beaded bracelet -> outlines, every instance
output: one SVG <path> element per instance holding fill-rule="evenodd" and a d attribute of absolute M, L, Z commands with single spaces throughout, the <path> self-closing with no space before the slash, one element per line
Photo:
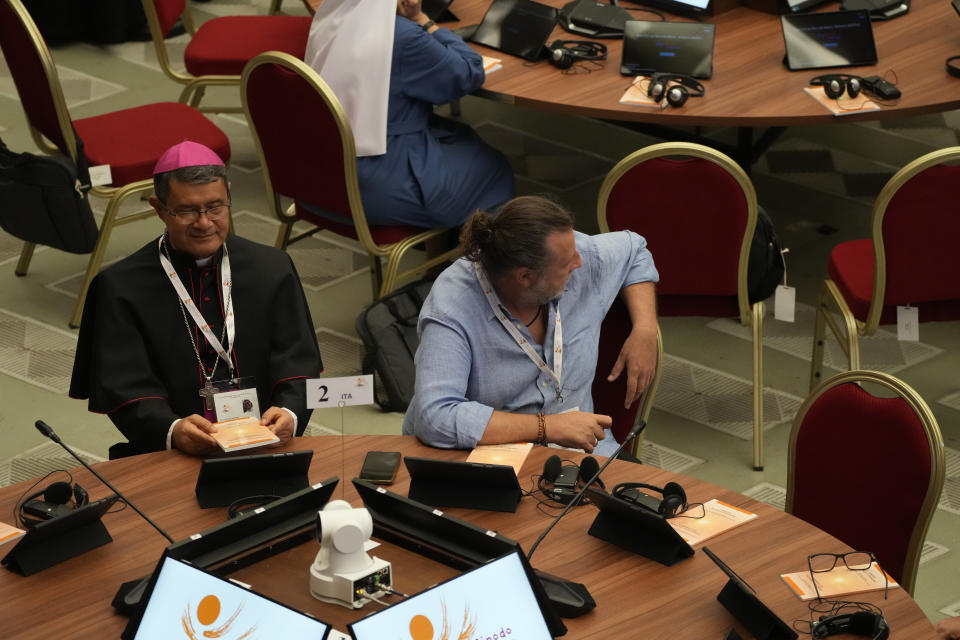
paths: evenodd
<path fill-rule="evenodd" d="M 547 438 L 545 422 L 545 417 L 542 412 L 538 412 L 537 416 L 538 422 L 538 435 L 536 443 L 543 446 L 547 445 Z"/>

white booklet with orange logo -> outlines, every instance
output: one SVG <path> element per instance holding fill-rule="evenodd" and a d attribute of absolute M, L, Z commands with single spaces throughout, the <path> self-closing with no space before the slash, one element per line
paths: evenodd
<path fill-rule="evenodd" d="M 25 535 L 26 531 L 2 522 L 0 522 L 0 545 L 17 539 Z"/>
<path fill-rule="evenodd" d="M 697 544 L 758 517 L 756 514 L 718 500 L 713 499 L 703 504 L 703 518 L 691 517 L 699 514 L 699 510 L 695 507 L 686 512 L 687 517 L 674 517 L 666 520 L 689 545 Z"/>
<path fill-rule="evenodd" d="M 486 56 L 482 56 L 482 62 L 484 69 L 485 73 L 489 74 L 494 72 L 502 68 L 502 59 Z"/>
<path fill-rule="evenodd" d="M 216 433 L 211 434 L 224 452 L 235 451 L 262 446 L 280 442 L 279 438 L 269 429 L 261 424 L 258 418 L 248 417 L 242 417 L 215 423 L 213 424 L 217 429 Z"/>
<path fill-rule="evenodd" d="M 522 442 L 520 443 L 509 443 L 490 445 L 478 445 L 468 456 L 465 462 L 470 462 L 501 465 L 512 466 L 519 477 L 520 470 L 533 446 L 533 443 Z"/>
<path fill-rule="evenodd" d="M 810 570 L 780 575 L 782 579 L 800 599 L 805 601 L 815 599 L 819 590 L 820 597 L 833 597 L 878 590 L 882 590 L 886 587 L 891 589 L 899 586 L 890 575 L 885 573 L 875 561 L 868 570 L 851 570 L 839 562 L 832 570 L 813 574 L 816 578 L 816 590 L 813 584 Z"/>

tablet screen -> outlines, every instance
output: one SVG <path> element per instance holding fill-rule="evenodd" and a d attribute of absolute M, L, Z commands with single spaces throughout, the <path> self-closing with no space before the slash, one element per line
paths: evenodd
<path fill-rule="evenodd" d="M 625 75 L 637 75 L 661 72 L 685 74 L 697 78 L 709 78 L 712 73 L 712 61 L 715 25 L 709 23 L 689 22 L 627 21 L 625 30 L 621 73 Z"/>
<path fill-rule="evenodd" d="M 164 556 L 136 634 L 134 640 L 168 640 L 172 638 L 228 638 L 277 637 L 322 640 L 328 635 L 329 625 L 233 583 L 196 568 L 187 563 Z"/>
<path fill-rule="evenodd" d="M 871 65 L 878 62 L 870 18 L 868 11 L 847 11 L 819 13 L 782 15 L 781 21 L 786 50 L 786 64 L 790 70 L 814 69 L 836 67 Z"/>
<path fill-rule="evenodd" d="M 381 640 L 389 638 L 411 637 L 415 640 L 432 640 L 436 638 L 521 638 L 525 640 L 551 640 L 551 636 L 518 553 L 514 552 L 380 611 L 349 625 L 350 632 L 355 640 Z"/>

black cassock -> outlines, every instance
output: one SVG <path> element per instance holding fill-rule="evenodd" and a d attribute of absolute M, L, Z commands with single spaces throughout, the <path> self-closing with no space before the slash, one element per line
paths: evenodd
<path fill-rule="evenodd" d="M 93 280 L 85 304 L 70 389 L 70 397 L 89 400 L 89 411 L 107 414 L 137 452 L 164 450 L 170 425 L 177 419 L 196 413 L 203 416 L 203 399 L 198 395 L 205 382 L 187 327 L 197 345 L 206 371 L 217 364 L 214 381 L 229 378 L 229 369 L 216 355 L 188 313 L 185 324 L 178 297 L 159 260 L 156 239 L 132 255 L 104 270 Z M 238 377 L 254 376 L 261 413 L 271 406 L 285 407 L 298 415 L 297 435 L 301 435 L 313 411 L 306 408 L 305 378 L 317 377 L 323 368 L 309 311 L 295 266 L 285 252 L 231 235 L 226 240 L 232 274 L 232 305 L 236 319 L 236 334 L 231 354 Z M 218 339 L 222 334 L 224 305 L 220 284 L 221 249 L 209 265 L 199 268 L 191 256 L 171 250 L 171 261 L 189 293 Z"/>

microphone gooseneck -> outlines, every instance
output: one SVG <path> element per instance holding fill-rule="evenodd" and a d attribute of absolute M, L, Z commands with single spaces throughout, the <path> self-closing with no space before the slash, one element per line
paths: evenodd
<path fill-rule="evenodd" d="M 612 460 L 616 458 L 629 442 L 631 442 L 646 426 L 646 422 L 641 418 L 638 422 L 627 435 L 614 453 L 597 469 L 583 486 L 564 508 L 546 528 L 540 535 L 532 545 L 527 555 L 528 559 L 532 556 L 539 544 L 569 510 L 580 502 L 588 487 L 592 485 L 599 477 Z M 597 464 L 595 460 L 593 464 Z"/>
<path fill-rule="evenodd" d="M 172 544 L 176 541 L 170 536 L 147 516 L 87 463 L 80 457 L 68 446 L 64 443 L 51 427 L 41 420 L 37 420 L 35 423 L 36 428 L 46 437 L 57 443 L 79 462 L 99 480 L 118 496 L 148 523 L 162 535 Z"/>

